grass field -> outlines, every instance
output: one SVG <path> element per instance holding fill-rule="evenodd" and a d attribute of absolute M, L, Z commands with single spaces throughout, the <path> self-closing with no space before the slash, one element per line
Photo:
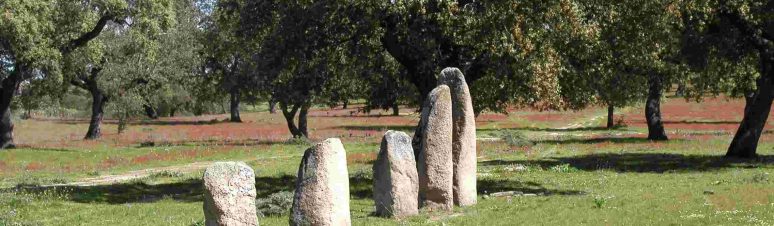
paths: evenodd
<path fill-rule="evenodd" d="M 312 141 L 339 136 L 345 144 L 350 178 L 352 220 L 355 225 L 671 225 L 774 225 L 774 124 L 768 123 L 758 149 L 759 159 L 748 161 L 727 160 L 722 158 L 741 117 L 744 101 L 720 98 L 700 103 L 687 103 L 681 99 L 668 99 L 663 105 L 665 124 L 671 140 L 666 142 L 647 142 L 642 108 L 626 108 L 618 116 L 624 125 L 612 130 L 602 128 L 605 112 L 602 108 L 573 112 L 543 112 L 515 109 L 508 115 L 486 114 L 478 116 L 478 178 L 479 204 L 446 212 L 422 212 L 419 216 L 398 220 L 384 219 L 371 216 L 373 210 L 371 165 L 376 156 L 381 136 L 387 129 L 412 132 L 419 116 L 408 109 L 400 116 L 386 116 L 390 113 L 357 114 L 353 109 L 317 109 L 311 113 L 309 125 Z M 138 121 L 124 134 L 115 134 L 115 123 L 108 121 L 104 127 L 105 137 L 98 141 L 80 140 L 88 125 L 84 120 L 33 120 L 17 121 L 16 140 L 21 148 L 0 151 L 0 225 L 201 225 L 203 221 L 201 175 L 206 162 L 229 160 L 245 161 L 257 171 L 256 184 L 259 199 L 281 191 L 292 191 L 299 162 L 308 144 L 296 141 L 288 142 L 288 133 L 281 114 L 242 113 L 246 123 L 225 123 L 226 115 L 170 118 L 153 121 Z M 79 182 L 139 172 L 146 169 L 159 169 L 146 174 L 112 183 L 95 183 L 88 186 L 46 186 Z M 261 225 L 287 225 L 287 215 L 260 217 Z M 506 190 L 528 195 L 500 196 L 492 194 Z"/>

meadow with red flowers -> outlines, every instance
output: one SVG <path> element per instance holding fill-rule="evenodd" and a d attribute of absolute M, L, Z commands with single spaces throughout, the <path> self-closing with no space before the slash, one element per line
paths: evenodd
<path fill-rule="evenodd" d="M 425 225 L 507 225 L 512 223 L 562 225 L 660 225 L 671 224 L 694 225 L 774 225 L 774 124 L 768 123 L 758 149 L 761 157 L 753 161 L 738 161 L 721 158 L 739 122 L 744 105 L 743 100 L 718 97 L 699 102 L 688 102 L 680 98 L 668 98 L 663 102 L 662 113 L 670 140 L 662 142 L 647 141 L 643 109 L 638 107 L 623 108 L 615 115 L 621 124 L 614 129 L 603 128 L 605 109 L 595 108 L 574 112 L 544 112 L 527 109 L 511 109 L 508 115 L 484 113 L 477 117 L 479 205 L 454 209 L 452 213 L 424 211 L 418 216 L 396 220 L 373 217 L 371 165 L 376 157 L 382 135 L 388 130 L 399 130 L 411 133 L 419 120 L 415 109 L 404 109 L 399 116 L 392 116 L 387 112 L 360 113 L 355 105 L 349 109 L 316 107 L 310 114 L 309 128 L 311 142 L 331 137 L 341 138 L 346 148 L 351 187 L 351 209 L 354 225 L 420 224 Z M 203 168 L 214 161 L 244 161 L 255 169 L 259 199 L 278 192 L 293 190 L 295 175 L 301 156 L 310 143 L 291 139 L 282 115 L 265 112 L 249 112 L 242 115 L 243 123 L 227 123 L 227 115 L 164 118 L 157 120 L 133 121 L 126 133 L 116 135 L 115 122 L 106 121 L 103 139 L 85 142 L 81 136 L 89 122 L 82 119 L 30 119 L 17 122 L 16 138 L 19 148 L 0 152 L 0 225 L 201 225 L 203 220 L 201 179 Z M 287 215 L 260 217 L 261 225 L 287 225 Z M 529 195 L 497 195 L 508 190 Z"/>

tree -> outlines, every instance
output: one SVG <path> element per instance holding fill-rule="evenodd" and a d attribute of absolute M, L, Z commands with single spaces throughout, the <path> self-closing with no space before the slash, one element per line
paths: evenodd
<path fill-rule="evenodd" d="M 344 84 L 332 84 L 331 81 L 351 81 L 340 76 L 351 76 L 363 71 L 363 66 L 379 48 L 375 33 L 377 19 L 373 19 L 373 1 L 328 1 L 306 2 L 284 1 L 250 1 L 243 3 L 236 1 L 218 3 L 221 7 L 215 10 L 227 10 L 222 6 L 234 4 L 238 7 L 240 26 L 237 35 L 242 41 L 239 46 L 248 50 L 251 64 L 247 68 L 247 72 L 255 82 L 254 91 L 270 97 L 278 103 L 293 137 L 308 137 L 307 113 L 313 104 L 331 102 L 325 99 L 350 95 L 344 92 L 334 93 L 332 91 L 344 91 L 330 87 L 340 87 Z"/>
<path fill-rule="evenodd" d="M 239 34 L 240 18 L 240 11 L 244 2 L 237 0 L 218 1 L 215 11 L 212 15 L 204 24 L 206 34 L 203 37 L 206 51 L 204 51 L 205 65 L 205 83 L 213 83 L 218 84 L 216 89 L 221 90 L 225 90 L 229 97 L 230 106 L 229 111 L 231 115 L 230 122 L 242 122 L 239 108 L 241 100 L 252 94 L 248 88 L 255 85 L 251 80 L 252 78 L 249 74 L 245 73 L 245 68 L 249 63 L 249 58 L 243 45 L 247 43 Z"/>
<path fill-rule="evenodd" d="M 192 73 L 196 55 L 195 28 L 195 24 L 192 20 L 193 4 L 186 0 L 176 0 L 171 7 L 175 15 L 175 24 L 169 27 L 165 27 L 160 30 L 144 28 L 142 23 L 120 24 L 111 22 L 104 28 L 107 32 L 81 48 L 69 54 L 64 55 L 65 78 L 71 85 L 89 92 L 92 99 L 91 115 L 89 127 L 84 139 L 98 139 L 101 135 L 101 124 L 105 113 L 105 106 L 110 99 L 127 96 L 125 92 L 129 90 L 138 92 L 145 91 L 136 95 L 145 101 L 139 102 L 121 101 L 126 109 L 138 109 L 140 106 L 125 106 L 129 104 L 147 106 L 160 104 L 149 102 L 150 98 L 161 99 L 172 84 L 180 84 L 182 76 Z M 158 53 L 164 53 L 164 57 L 157 57 Z M 130 111 L 126 111 L 122 117 L 127 116 Z M 165 31 L 161 35 L 158 31 Z"/>
<path fill-rule="evenodd" d="M 170 22 L 167 7 L 170 3 L 166 0 L 120 1 L 110 1 L 102 0 L 82 2 L 78 1 L 44 0 L 37 1 L 15 0 L 9 0 L 0 5 L 0 47 L 3 61 L 12 62 L 12 71 L 2 79 L 0 94 L 0 148 L 13 147 L 13 126 L 10 107 L 14 94 L 20 83 L 30 78 L 35 70 L 42 71 L 45 76 L 55 79 L 60 77 L 62 56 L 67 55 L 84 46 L 101 34 L 104 27 L 110 22 L 126 22 L 127 18 L 145 29 L 152 31 L 157 31 Z"/>
<path fill-rule="evenodd" d="M 471 87 L 476 113 L 487 109 L 504 113 L 509 105 L 524 105 L 544 109 L 563 109 L 568 107 L 561 94 L 565 87 L 560 87 L 560 78 L 566 76 L 567 60 L 561 52 L 566 42 L 584 36 L 581 13 L 573 1 L 469 1 L 465 0 L 451 1 L 398 1 L 382 5 L 380 26 L 384 31 L 380 37 L 383 48 L 408 71 L 405 78 L 417 88 L 420 103 L 436 85 L 436 76 L 444 67 L 457 67 L 461 69 Z"/>
<path fill-rule="evenodd" d="M 726 154 L 727 157 L 751 158 L 755 157 L 758 142 L 768 117 L 774 97 L 774 46 L 774 35 L 770 29 L 774 24 L 774 3 L 769 2 L 714 0 L 687 1 L 683 5 L 683 21 L 685 28 L 683 36 L 683 52 L 693 68 L 705 74 L 699 78 L 711 82 L 723 82 L 716 79 L 722 76 L 706 76 L 719 72 L 734 72 L 746 75 L 751 74 L 733 69 L 756 68 L 756 72 L 751 77 L 756 79 L 755 86 L 746 97 L 746 104 L 743 118 Z M 717 70 L 716 66 L 737 65 L 723 70 Z M 726 61 L 731 63 L 715 63 L 719 61 Z"/>
<path fill-rule="evenodd" d="M 648 123 L 649 134 L 648 138 L 652 140 L 667 140 L 660 114 L 660 101 L 665 85 L 673 78 L 680 77 L 681 63 L 676 59 L 678 40 L 675 35 L 678 27 L 674 22 L 677 18 L 678 6 L 674 1 L 650 1 L 646 2 L 632 1 L 601 2 L 597 1 L 578 1 L 580 10 L 583 14 L 586 35 L 574 40 L 567 40 L 569 44 L 561 48 L 568 59 L 570 76 L 562 77 L 560 83 L 565 84 L 564 88 L 570 88 L 563 94 L 573 108 L 581 108 L 594 103 L 600 104 L 608 107 L 607 128 L 614 127 L 613 115 L 615 107 L 623 107 L 646 99 L 645 116 Z"/>
<path fill-rule="evenodd" d="M 417 105 L 416 100 L 417 95 L 414 87 L 404 79 L 406 71 L 390 56 L 385 51 L 382 54 L 375 56 L 368 68 L 373 68 L 361 74 L 362 79 L 368 84 L 364 89 L 365 93 L 360 94 L 366 101 L 365 112 L 375 109 L 381 109 L 386 110 L 392 108 L 394 117 L 399 115 L 399 104 Z"/>

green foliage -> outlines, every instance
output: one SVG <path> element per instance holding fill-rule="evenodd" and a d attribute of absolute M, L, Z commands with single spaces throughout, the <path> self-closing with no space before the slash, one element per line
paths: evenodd
<path fill-rule="evenodd" d="M 766 61 L 761 59 L 761 51 L 767 49 L 771 51 L 771 46 L 767 44 L 761 45 L 761 42 L 771 42 L 773 38 L 767 35 L 766 27 L 772 23 L 773 16 L 769 5 L 762 2 L 750 1 L 731 1 L 702 0 L 683 2 L 681 16 L 683 33 L 681 37 L 682 44 L 681 55 L 690 66 L 691 72 L 686 79 L 692 86 L 688 87 L 689 98 L 698 100 L 703 98 L 703 94 L 709 93 L 717 95 L 722 93 L 735 97 L 749 96 L 757 90 L 756 80 L 760 77 Z"/>
<path fill-rule="evenodd" d="M 22 0 L 9 0 L 0 4 L 0 54 L 4 58 L 3 61 L 9 60 L 18 66 L 23 64 L 27 67 L 49 67 L 53 66 L 60 56 L 54 36 L 59 35 L 57 30 L 56 17 L 60 15 L 57 9 L 57 1 L 53 0 L 30 1 Z"/>
<path fill-rule="evenodd" d="M 606 203 L 607 203 L 608 199 L 609 198 L 599 196 L 595 196 L 593 200 L 594 206 L 595 208 L 599 209 L 603 208 Z"/>

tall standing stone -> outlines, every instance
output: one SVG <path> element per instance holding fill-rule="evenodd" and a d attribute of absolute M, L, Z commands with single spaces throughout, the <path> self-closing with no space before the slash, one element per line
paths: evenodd
<path fill-rule="evenodd" d="M 477 168 L 476 135 L 475 116 L 469 89 L 462 72 L 456 68 L 446 68 L 441 73 L 439 80 L 439 85 L 446 85 L 450 88 L 452 104 L 453 131 L 452 146 L 454 174 L 453 185 L 453 189 L 454 203 L 460 206 L 467 206 L 476 204 L 477 200 L 476 178 Z"/>
<path fill-rule="evenodd" d="M 205 198 L 204 203 L 205 225 L 212 226 L 218 225 L 225 226 L 233 226 L 240 225 L 249 226 L 258 225 L 255 203 L 256 196 L 255 179 L 255 175 L 253 169 L 241 162 L 219 162 L 214 164 L 206 169 L 203 177 Z"/>
<path fill-rule="evenodd" d="M 452 105 L 449 87 L 445 85 L 441 85 L 432 90 L 428 96 L 424 104 L 418 128 L 414 138 L 420 141 L 415 143 L 415 154 L 417 157 L 417 167 L 419 187 L 419 202 L 420 206 L 432 209 L 451 209 L 453 205 L 453 175 L 452 152 Z"/>
<path fill-rule="evenodd" d="M 290 225 L 340 226 L 351 225 L 349 202 L 349 179 L 346 162 L 346 152 L 340 140 L 335 138 L 330 138 L 306 150 L 299 167 L 296 186 L 290 218 Z"/>
<path fill-rule="evenodd" d="M 413 149 L 411 145 L 411 139 L 406 133 L 397 131 L 387 131 L 382 139 L 380 152 L 374 165 L 373 164 L 374 180 L 373 189 L 377 215 L 382 216 L 400 218 L 418 214 L 418 178 L 415 158 Z"/>

